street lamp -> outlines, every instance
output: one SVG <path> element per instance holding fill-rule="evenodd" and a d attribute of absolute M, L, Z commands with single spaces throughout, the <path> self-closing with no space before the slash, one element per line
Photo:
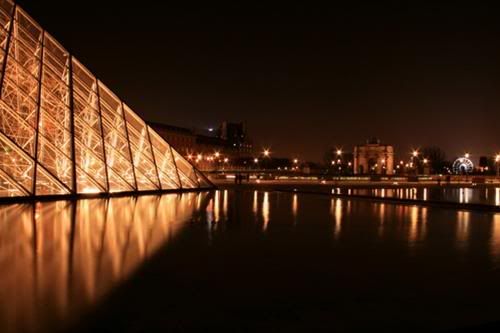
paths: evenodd
<path fill-rule="evenodd" d="M 264 149 L 263 154 L 265 157 L 269 157 L 270 156 L 270 152 L 269 149 Z"/>
<path fill-rule="evenodd" d="M 337 149 L 336 153 L 338 156 L 342 155 L 342 150 L 341 149 Z"/>
<path fill-rule="evenodd" d="M 410 164 L 410 166 L 413 170 L 414 168 L 415 175 L 418 175 L 418 166 L 417 162 L 418 162 L 419 151 L 417 150 L 413 150 L 412 152 L 412 156 Z"/>

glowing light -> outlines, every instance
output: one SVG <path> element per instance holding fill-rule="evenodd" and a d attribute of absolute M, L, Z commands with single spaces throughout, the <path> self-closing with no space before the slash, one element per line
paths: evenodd
<path fill-rule="evenodd" d="M 464 157 L 468 159 L 470 156 L 470 154 L 469 153 L 465 153 L 464 156 Z"/>
<path fill-rule="evenodd" d="M 220 156 L 220 153 L 219 152 L 215 152 L 214 156 L 217 158 L 221 157 Z"/>
<path fill-rule="evenodd" d="M 268 149 L 264 149 L 263 154 L 265 157 L 269 157 L 270 155 L 270 150 Z"/>
<path fill-rule="evenodd" d="M 339 148 L 336 152 L 338 156 L 339 154 L 339 157 L 342 153 L 342 150 L 340 149 Z"/>
<path fill-rule="evenodd" d="M 427 164 L 428 163 L 428 159 L 426 158 L 424 158 L 423 161 L 424 164 Z"/>
<path fill-rule="evenodd" d="M 223 161 L 225 162 L 223 163 L 228 163 L 229 161 L 230 160 L 226 157 L 226 159 L 225 157 Z"/>
<path fill-rule="evenodd" d="M 298 159 L 296 157 L 293 161 L 294 164 L 297 164 L 298 163 Z"/>
<path fill-rule="evenodd" d="M 254 163 L 258 164 L 257 163 L 259 162 L 258 158 L 254 158 Z"/>

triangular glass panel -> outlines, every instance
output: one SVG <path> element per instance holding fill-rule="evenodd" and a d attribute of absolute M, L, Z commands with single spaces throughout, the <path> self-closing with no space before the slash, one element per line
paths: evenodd
<path fill-rule="evenodd" d="M 32 193 L 33 180 L 34 162 L 32 158 L 30 157 L 14 143 L 8 139 L 2 134 L 0 132 L 0 167 L 7 175 L 21 186 L 28 192 Z"/>
<path fill-rule="evenodd" d="M 124 179 L 116 173 L 113 169 L 109 168 L 108 170 L 109 188 L 109 192 L 113 193 L 116 192 L 127 192 L 134 191 L 134 187 L 130 184 Z"/>
<path fill-rule="evenodd" d="M 0 197 L 10 197 L 25 196 L 29 195 L 29 193 L 20 188 L 15 182 L 15 181 L 11 179 L 0 169 Z"/>
<path fill-rule="evenodd" d="M 72 193 L 50 174 L 45 170 L 39 166 L 37 167 L 36 182 L 36 186 L 35 195 L 66 195 Z"/>
<path fill-rule="evenodd" d="M 77 177 L 77 192 L 82 194 L 101 193 L 106 191 L 106 188 L 104 187 L 87 174 L 78 168 L 76 169 Z"/>
<path fill-rule="evenodd" d="M 72 162 L 59 148 L 44 137 L 39 134 L 38 144 L 38 152 L 37 161 L 42 165 L 50 172 L 52 176 L 56 178 L 68 188 L 71 189 L 72 187 Z"/>

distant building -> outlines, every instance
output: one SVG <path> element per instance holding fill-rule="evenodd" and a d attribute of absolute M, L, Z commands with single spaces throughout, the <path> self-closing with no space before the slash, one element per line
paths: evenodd
<path fill-rule="evenodd" d="M 153 129 L 178 151 L 183 155 L 187 156 L 188 152 L 196 145 L 196 134 L 192 130 L 185 128 L 164 124 L 156 123 L 148 123 Z"/>
<path fill-rule="evenodd" d="M 159 123 L 148 123 L 152 128 L 165 139 L 178 151 L 189 160 L 195 164 L 200 170 L 209 170 L 218 169 L 225 165 L 230 165 L 235 161 L 241 158 L 252 156 L 253 146 L 248 137 L 246 131 L 246 126 L 242 123 L 235 123 L 223 122 L 217 131 L 200 131 Z"/>
<path fill-rule="evenodd" d="M 380 140 L 374 138 L 367 140 L 367 144 L 355 146 L 354 151 L 354 174 L 374 174 L 385 175 L 383 174 L 391 175 L 393 174 L 394 160 L 394 151 L 393 146 L 380 143 Z"/>
<path fill-rule="evenodd" d="M 218 137 L 228 143 L 234 150 L 238 151 L 241 156 L 245 156 L 252 153 L 252 145 L 247 135 L 246 127 L 244 123 L 237 123 L 223 122 L 220 126 L 218 130 Z"/>

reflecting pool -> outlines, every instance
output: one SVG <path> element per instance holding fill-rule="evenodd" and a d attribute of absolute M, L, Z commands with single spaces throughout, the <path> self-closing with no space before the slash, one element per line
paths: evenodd
<path fill-rule="evenodd" d="M 207 194 L 183 194 L 177 195 L 149 196 L 87 200 L 72 202 L 64 201 L 0 206 L 0 332 L 50 332 L 61 329 L 99 301 L 104 295 L 130 276 L 145 260 L 176 236 L 180 229 L 207 204 Z"/>
<path fill-rule="evenodd" d="M 419 332 L 442 331 L 500 321 L 500 214 L 334 198 L 323 195 L 247 190 L 220 190 L 212 193 L 78 201 L 76 205 L 60 202 L 0 207 L 0 332 L 53 331 L 54 327 L 76 332 L 159 332 L 221 332 L 330 331 L 353 332 Z"/>
<path fill-rule="evenodd" d="M 386 198 L 393 198 L 430 201 L 444 201 L 458 203 L 482 204 L 500 206 L 500 187 L 473 188 L 473 187 L 408 187 L 404 188 L 352 188 L 354 189 L 341 188 L 332 189 L 332 193 L 359 195 L 367 195 Z"/>

